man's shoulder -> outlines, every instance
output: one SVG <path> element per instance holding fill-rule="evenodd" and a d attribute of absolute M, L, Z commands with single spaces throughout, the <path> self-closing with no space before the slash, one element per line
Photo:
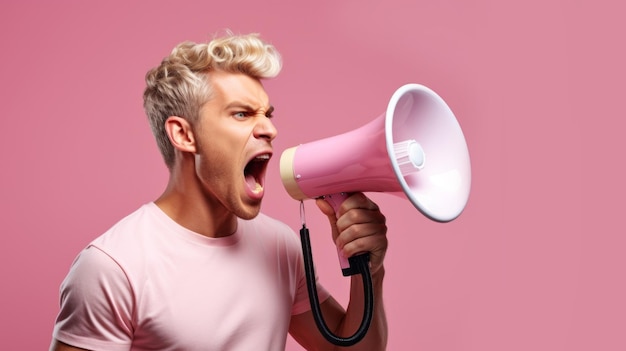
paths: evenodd
<path fill-rule="evenodd" d="M 162 226 L 158 222 L 158 217 L 154 215 L 154 210 L 151 203 L 143 205 L 114 224 L 102 234 L 95 238 L 88 246 L 88 248 L 96 248 L 107 255 L 119 264 L 141 261 L 145 258 L 145 253 L 152 249 L 150 246 L 156 242 L 152 238 L 157 235 Z"/>
<path fill-rule="evenodd" d="M 105 245 L 111 241 L 128 240 L 138 239 L 137 233 L 140 233 L 151 230 L 155 227 L 159 227 L 153 214 L 154 210 L 151 203 L 143 205 L 114 224 L 106 231 L 95 239 L 91 244 L 100 245 Z M 132 235 L 128 233 L 133 233 Z"/>

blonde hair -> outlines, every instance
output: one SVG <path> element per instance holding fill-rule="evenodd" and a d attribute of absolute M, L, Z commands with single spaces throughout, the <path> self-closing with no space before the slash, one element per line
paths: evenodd
<path fill-rule="evenodd" d="M 256 79 L 274 78 L 280 72 L 282 64 L 280 55 L 274 46 L 261 40 L 258 34 L 236 35 L 229 33 L 225 36 L 217 38 L 207 43 L 182 42 L 173 49 L 170 55 L 164 58 L 159 66 L 152 69 L 145 75 L 146 86 L 143 96 L 145 110 L 158 146 L 169 169 L 173 166 L 175 153 L 165 130 L 165 122 L 169 116 L 180 116 L 193 123 L 198 119 L 200 109 L 211 97 L 212 90 L 207 78 L 215 70 L 245 74 Z"/>

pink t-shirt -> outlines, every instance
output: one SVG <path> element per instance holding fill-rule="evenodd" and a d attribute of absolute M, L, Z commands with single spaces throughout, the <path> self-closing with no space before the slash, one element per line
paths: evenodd
<path fill-rule="evenodd" d="M 262 214 L 249 221 L 239 220 L 237 232 L 225 238 L 209 238 L 185 229 L 172 220 L 153 203 L 148 203 L 122 220 L 93 242 L 78 255 L 61 287 L 61 308 L 54 330 L 54 338 L 73 346 L 96 350 L 242 350 L 284 350 L 291 316 L 310 310 L 299 239 L 288 226 Z M 328 292 L 318 285 L 318 291 L 321 302 L 328 297 Z"/>

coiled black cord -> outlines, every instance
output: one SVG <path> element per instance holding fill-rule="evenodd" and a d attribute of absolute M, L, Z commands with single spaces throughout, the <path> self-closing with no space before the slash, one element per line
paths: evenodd
<path fill-rule="evenodd" d="M 320 308 L 316 285 L 312 253 L 308 228 L 303 224 L 300 233 L 303 251 L 304 265 L 307 281 L 307 286 L 311 307 L 316 324 L 321 333 L 327 340 L 335 345 L 344 347 L 351 346 L 362 340 L 367 333 L 372 320 L 374 303 L 372 278 L 369 269 L 369 254 L 361 254 L 348 258 L 350 265 L 357 273 L 361 273 L 363 281 L 364 291 L 364 312 L 361 324 L 356 332 L 351 337 L 341 337 L 334 334 L 328 327 L 325 322 Z"/>

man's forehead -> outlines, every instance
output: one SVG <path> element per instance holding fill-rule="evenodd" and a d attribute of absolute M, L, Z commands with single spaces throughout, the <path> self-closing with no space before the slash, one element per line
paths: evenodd
<path fill-rule="evenodd" d="M 232 73 L 221 73 L 219 74 L 210 76 L 210 82 L 213 88 L 213 95 L 211 100 L 217 99 L 227 106 L 245 105 L 256 109 L 263 108 L 270 108 L 269 98 L 263 86 L 260 81 L 244 74 Z"/>

